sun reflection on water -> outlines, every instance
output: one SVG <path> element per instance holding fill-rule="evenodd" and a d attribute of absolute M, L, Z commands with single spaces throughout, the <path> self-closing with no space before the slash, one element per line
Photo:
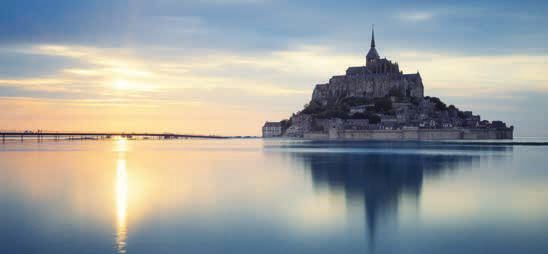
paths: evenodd
<path fill-rule="evenodd" d="M 124 139 L 118 139 L 116 142 L 116 148 L 119 157 L 117 161 L 116 174 L 116 234 L 116 245 L 117 253 L 126 253 L 127 227 L 127 218 L 128 196 L 128 177 L 126 165 L 125 155 L 125 151 L 127 151 L 127 141 Z"/>

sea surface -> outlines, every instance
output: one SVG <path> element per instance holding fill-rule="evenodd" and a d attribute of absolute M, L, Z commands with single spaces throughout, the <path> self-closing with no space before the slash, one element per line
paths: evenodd
<path fill-rule="evenodd" d="M 0 144 L 0 253 L 311 253 L 548 253 L 548 146 L 533 139 L 521 144 L 482 142 L 321 142 L 253 139 L 245 140 L 134 140 L 117 139 L 104 141 L 8 141 Z"/>

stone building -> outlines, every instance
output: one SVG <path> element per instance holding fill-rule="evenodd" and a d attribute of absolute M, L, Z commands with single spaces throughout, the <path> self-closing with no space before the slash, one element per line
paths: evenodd
<path fill-rule="evenodd" d="M 282 135 L 282 124 L 279 122 L 265 122 L 265 123 L 262 128 L 262 132 L 263 138 L 265 138 L 278 137 Z"/>

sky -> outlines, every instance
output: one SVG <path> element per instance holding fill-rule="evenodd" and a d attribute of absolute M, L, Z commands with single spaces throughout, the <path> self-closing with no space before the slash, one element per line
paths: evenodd
<path fill-rule="evenodd" d="M 425 87 L 425 95 L 435 96 L 464 110 L 471 110 L 489 120 L 502 120 L 515 127 L 515 137 L 548 137 L 548 1 L 370 1 L 362 0 L 337 1 L 253 0 L 170 0 L 148 1 L 89 0 L 85 1 L 61 0 L 2 0 L 0 14 L 0 130 L 141 131 L 228 135 L 260 135 L 260 129 L 265 120 L 280 120 L 288 117 L 309 102 L 315 84 L 326 83 L 331 76 L 344 74 L 347 67 L 364 65 L 369 45 L 371 25 L 375 24 L 376 47 L 381 56 L 397 61 L 406 74 L 420 71 Z"/>

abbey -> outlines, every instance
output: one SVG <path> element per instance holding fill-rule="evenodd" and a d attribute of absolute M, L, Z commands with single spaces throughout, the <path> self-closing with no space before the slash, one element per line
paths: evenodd
<path fill-rule="evenodd" d="M 391 93 L 396 94 L 402 94 L 411 97 L 423 98 L 424 94 L 424 90 L 422 80 L 419 73 L 413 74 L 404 74 L 399 68 L 398 63 L 394 63 L 385 58 L 380 58 L 375 46 L 374 32 L 372 30 L 371 47 L 366 57 L 366 66 L 352 67 L 348 68 L 345 75 L 332 77 L 327 84 L 317 84 L 313 93 L 312 100 L 320 102 L 323 106 L 329 103 L 336 103 L 338 99 L 342 98 L 351 97 L 378 98 L 387 96 Z"/>
<path fill-rule="evenodd" d="M 381 58 L 376 49 L 374 31 L 372 31 L 371 46 L 366 56 L 364 66 L 352 67 L 347 69 L 345 75 L 333 76 L 328 83 L 316 85 L 309 103 L 305 105 L 304 109 L 292 115 L 289 119 L 278 122 L 267 122 L 263 127 L 263 137 L 274 137 L 278 136 L 313 139 L 339 139 L 362 140 L 378 139 L 387 140 L 434 140 L 457 139 L 513 139 L 513 126 L 509 127 L 503 121 L 494 121 L 482 120 L 479 115 L 475 115 L 470 111 L 462 111 L 452 104 L 448 106 L 438 98 L 434 97 L 424 96 L 424 87 L 420 73 L 405 74 L 399 69 L 399 65 L 385 58 Z"/>

